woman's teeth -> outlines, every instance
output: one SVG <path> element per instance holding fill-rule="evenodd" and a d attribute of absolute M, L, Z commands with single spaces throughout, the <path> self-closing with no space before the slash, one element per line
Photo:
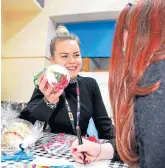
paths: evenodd
<path fill-rule="evenodd" d="M 75 67 L 71 67 L 66 69 L 70 70 L 75 70 L 77 68 Z"/>

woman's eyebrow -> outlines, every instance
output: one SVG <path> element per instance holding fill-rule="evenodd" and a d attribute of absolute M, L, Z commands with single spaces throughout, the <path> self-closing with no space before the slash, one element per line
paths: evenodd
<path fill-rule="evenodd" d="M 80 53 L 80 51 L 76 51 L 76 52 L 73 53 L 75 54 Z"/>
<path fill-rule="evenodd" d="M 70 54 L 68 53 L 63 52 L 61 53 L 59 54 L 61 55 L 66 54 Z"/>

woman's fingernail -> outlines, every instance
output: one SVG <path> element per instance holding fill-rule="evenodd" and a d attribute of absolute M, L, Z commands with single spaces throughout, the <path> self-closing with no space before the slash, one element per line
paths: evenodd
<path fill-rule="evenodd" d="M 90 158 L 89 160 L 86 160 L 87 164 L 90 164 L 91 162 Z"/>
<path fill-rule="evenodd" d="M 80 156 L 79 157 L 82 161 L 82 157 Z"/>
<path fill-rule="evenodd" d="M 77 150 L 77 148 L 73 148 L 73 152 L 76 152 Z"/>
<path fill-rule="evenodd" d="M 89 162 L 89 160 L 86 160 L 85 163 L 88 164 Z"/>

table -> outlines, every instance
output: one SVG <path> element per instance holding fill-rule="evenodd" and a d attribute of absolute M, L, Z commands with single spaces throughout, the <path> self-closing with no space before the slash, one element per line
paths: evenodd
<path fill-rule="evenodd" d="M 80 164 L 76 164 L 72 157 L 70 153 L 69 145 L 62 146 L 64 147 L 60 149 L 59 149 L 55 152 L 52 154 L 49 153 L 41 148 L 41 144 L 47 143 L 47 141 L 51 141 L 59 134 L 54 134 L 46 132 L 47 133 L 44 133 L 42 137 L 38 140 L 33 148 L 32 147 L 33 151 L 32 152 L 34 153 L 35 157 L 43 157 L 55 159 L 61 159 L 61 158 L 66 160 L 70 162 L 74 165 L 74 162 L 76 166 L 74 167 L 79 168 L 82 166 Z M 9 161 L 5 162 L 2 162 L 1 165 L 2 168 L 15 168 L 24 163 L 24 164 L 28 164 L 31 162 L 29 161 L 22 161 L 20 162 Z M 107 162 L 107 168 L 127 168 L 129 167 L 125 164 L 118 162 L 116 162 L 109 160 L 107 161 L 101 161 L 103 162 Z M 68 135 L 64 134 L 66 135 L 68 140 L 72 139 L 73 141 L 76 137 L 72 135 Z"/>

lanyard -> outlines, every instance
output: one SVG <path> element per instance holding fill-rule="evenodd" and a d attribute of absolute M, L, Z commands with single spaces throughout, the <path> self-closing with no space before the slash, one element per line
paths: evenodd
<path fill-rule="evenodd" d="M 76 135 L 76 128 L 75 127 L 73 114 L 70 107 L 67 99 L 66 98 L 65 93 L 64 91 L 63 95 L 65 103 L 68 113 L 69 118 L 73 129 Z M 76 87 L 77 101 L 77 122 L 76 126 L 79 126 L 80 114 L 80 91 L 78 81 L 77 79 L 76 83 Z"/>

